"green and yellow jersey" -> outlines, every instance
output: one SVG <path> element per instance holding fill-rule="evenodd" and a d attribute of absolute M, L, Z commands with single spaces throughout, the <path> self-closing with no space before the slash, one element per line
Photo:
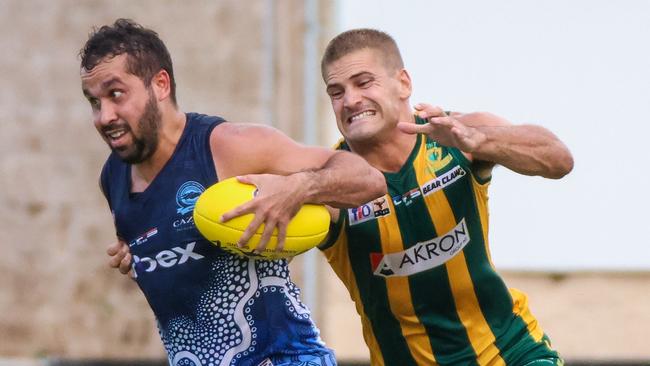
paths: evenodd
<path fill-rule="evenodd" d="M 536 320 L 530 313 L 525 294 L 514 289 L 508 289 L 491 262 L 488 244 L 488 223 L 487 190 L 490 180 L 482 180 L 473 174 L 471 162 L 457 149 L 443 146 L 421 134 L 414 148 L 401 170 L 395 173 L 384 173 L 388 188 L 387 195 L 360 207 L 341 211 L 340 220 L 332 228 L 330 240 L 321 247 L 333 269 L 347 287 L 362 321 L 364 338 L 370 350 L 372 365 L 519 365 L 533 359 L 557 357 Z M 343 140 L 337 148 L 350 150 Z"/>

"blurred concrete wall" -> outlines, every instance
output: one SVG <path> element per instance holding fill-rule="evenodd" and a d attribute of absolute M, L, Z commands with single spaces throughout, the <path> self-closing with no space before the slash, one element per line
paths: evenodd
<path fill-rule="evenodd" d="M 0 223 L 0 357 L 160 358 L 164 355 L 148 305 L 133 282 L 107 268 L 105 249 L 114 236 L 110 216 L 97 185 L 98 173 L 108 152 L 90 122 L 90 109 L 80 91 L 78 52 L 92 27 L 112 22 L 116 17 L 129 17 L 158 31 L 172 53 L 178 85 L 177 94 L 181 109 L 221 115 L 232 121 L 271 123 L 297 139 L 302 139 L 303 104 L 303 66 L 304 2 L 299 0 L 140 1 L 0 0 Z M 534 310 L 557 345 L 567 357 L 650 358 L 650 298 L 650 274 L 628 274 L 558 275 L 520 273 L 507 275 L 511 284 L 530 292 Z M 319 256 L 322 289 L 316 316 L 326 342 L 337 351 L 341 359 L 367 359 L 367 352 L 361 338 L 358 320 L 348 296 Z M 319 51 L 332 35 L 331 1 L 319 0 Z M 320 92 L 318 105 L 320 143 L 329 144 L 334 141 L 324 127 L 332 122 L 324 92 Z M 292 263 L 295 279 L 300 283 L 301 257 Z"/>
<path fill-rule="evenodd" d="M 131 18 L 159 32 L 172 54 L 178 86 L 177 94 L 181 109 L 220 115 L 231 121 L 272 123 L 298 139 L 302 137 L 303 95 L 302 35 L 304 30 L 303 2 L 299 0 L 209 1 L 147 1 L 0 0 L 0 127 L 0 301 L 0 356 L 133 357 L 161 357 L 163 352 L 148 305 L 134 283 L 107 268 L 105 248 L 115 237 L 106 203 L 98 190 L 98 175 L 108 150 L 95 131 L 90 118 L 90 109 L 80 90 L 78 53 L 92 27 L 113 22 L 118 16 Z"/>

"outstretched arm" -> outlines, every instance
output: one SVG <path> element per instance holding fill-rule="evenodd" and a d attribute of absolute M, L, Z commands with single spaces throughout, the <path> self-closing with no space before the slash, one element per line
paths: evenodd
<path fill-rule="evenodd" d="M 445 114 L 441 108 L 419 103 L 416 107 L 416 113 L 422 118 L 428 119 L 430 123 L 423 125 L 416 125 L 412 123 L 400 123 L 399 128 L 403 131 L 409 133 L 425 133 L 443 145 L 455 147 L 463 151 L 468 158 L 475 162 L 489 162 L 480 174 L 489 177 L 491 168 L 495 164 L 502 165 L 518 173 L 528 175 L 537 175 L 549 178 L 558 179 L 569 173 L 573 167 L 573 158 L 566 146 L 550 131 L 540 126 L 532 125 L 514 125 L 502 118 L 489 113 L 481 112 L 466 114 L 454 113 L 450 115 Z"/>
<path fill-rule="evenodd" d="M 223 215 L 223 222 L 246 213 L 254 213 L 255 217 L 240 239 L 240 245 L 245 245 L 261 224 L 266 226 L 257 249 L 262 251 L 276 227 L 278 231 L 278 249 L 283 246 L 287 225 L 303 203 L 320 203 L 338 207 L 357 207 L 386 193 L 386 186 L 383 175 L 360 157 L 351 153 L 316 147 L 308 147 L 297 143 L 276 130 L 265 126 L 225 123 L 214 129 L 211 141 L 216 168 L 221 180 L 236 175 L 240 181 L 256 185 L 259 191 L 258 195 L 252 200 Z"/>

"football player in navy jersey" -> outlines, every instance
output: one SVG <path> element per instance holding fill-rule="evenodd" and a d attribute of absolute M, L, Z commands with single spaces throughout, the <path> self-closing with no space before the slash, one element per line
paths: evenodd
<path fill-rule="evenodd" d="M 281 247 L 289 221 L 303 203 L 321 203 L 336 207 L 356 207 L 386 193 L 386 186 L 382 174 L 352 153 L 300 145 L 275 129 L 259 125 L 229 123 L 218 117 L 182 112 L 176 102 L 174 76 L 170 54 L 156 33 L 130 20 L 119 19 L 113 24 L 93 30 L 80 53 L 82 90 L 91 107 L 93 123 L 111 152 L 102 170 L 100 183 L 114 217 L 118 239 L 107 251 L 112 256 L 110 264 L 124 273 L 131 269 L 156 316 L 162 340 L 172 365 L 287 365 L 305 363 L 327 365 L 336 364 L 331 351 L 324 346 L 305 306 L 300 302 L 299 291 L 289 278 L 287 260 L 258 261 L 226 253 L 201 237 L 190 218 L 197 196 L 212 183 L 237 175 L 240 181 L 256 185 L 259 191 L 255 199 L 224 215 L 223 220 L 251 212 L 256 216 L 239 241 L 245 244 L 260 225 L 266 225 L 258 250 L 263 249 L 273 231 L 277 229 Z"/>

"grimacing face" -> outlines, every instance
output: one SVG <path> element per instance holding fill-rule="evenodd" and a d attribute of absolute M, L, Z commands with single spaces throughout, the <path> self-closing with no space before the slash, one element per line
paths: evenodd
<path fill-rule="evenodd" d="M 140 78 L 126 71 L 126 54 L 114 57 L 106 58 L 90 70 L 81 69 L 82 89 L 91 106 L 94 125 L 101 136 L 110 148 L 125 162 L 135 164 L 145 161 L 154 153 L 158 145 L 158 130 L 160 125 L 161 115 L 151 86 L 145 86 Z"/>
<path fill-rule="evenodd" d="M 392 70 L 383 63 L 381 59 L 382 53 L 373 49 L 365 48 L 348 54 L 330 63 L 326 68 L 325 80 L 327 93 L 329 95 L 339 130 L 346 140 L 353 143 L 367 141 L 378 138 L 381 133 L 393 129 L 399 121 L 400 109 L 403 102 L 400 91 L 399 70 Z"/>

